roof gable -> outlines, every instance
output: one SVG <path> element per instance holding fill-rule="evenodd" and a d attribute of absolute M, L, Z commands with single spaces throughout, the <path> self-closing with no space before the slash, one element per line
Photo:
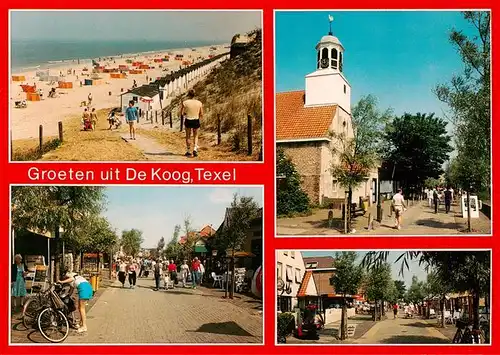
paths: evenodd
<path fill-rule="evenodd" d="M 337 105 L 310 107 L 304 107 L 305 99 L 305 91 L 294 91 L 292 92 L 284 92 L 276 94 L 276 137 L 277 141 L 284 140 L 302 140 L 323 138 L 327 139 L 329 135 L 329 130 L 336 112 Z"/>

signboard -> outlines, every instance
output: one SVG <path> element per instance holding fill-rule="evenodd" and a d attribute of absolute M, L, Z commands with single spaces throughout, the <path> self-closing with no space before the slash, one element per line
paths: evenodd
<path fill-rule="evenodd" d="M 354 324 L 348 324 L 347 327 L 347 337 L 353 337 L 355 333 L 356 327 L 356 325 Z"/>
<path fill-rule="evenodd" d="M 470 202 L 471 208 L 470 212 L 471 218 L 479 218 L 479 204 L 478 197 L 474 195 L 470 195 Z M 468 210 L 467 201 L 467 196 L 463 195 L 465 196 L 462 196 L 461 207 L 463 218 L 468 218 L 468 213 L 467 208 Z"/>
<path fill-rule="evenodd" d="M 48 276 L 48 267 L 43 265 L 37 265 L 35 271 L 34 279 L 34 283 L 43 283 L 47 280 Z"/>

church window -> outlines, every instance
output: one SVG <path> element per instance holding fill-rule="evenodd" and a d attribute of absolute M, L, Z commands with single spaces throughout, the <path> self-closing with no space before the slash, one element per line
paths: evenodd
<path fill-rule="evenodd" d="M 320 52 L 318 49 L 317 56 L 317 67 L 319 70 L 320 66 Z"/>
<path fill-rule="evenodd" d="M 328 58 L 328 50 L 327 48 L 323 48 L 322 53 L 322 59 Z"/>
<path fill-rule="evenodd" d="M 332 59 L 336 59 L 338 58 L 337 54 L 338 54 L 337 50 L 334 48 L 332 49 L 331 50 L 331 57 Z"/>
<path fill-rule="evenodd" d="M 333 69 L 337 69 L 338 65 L 338 54 L 337 49 L 333 48 L 331 50 L 331 66 Z"/>
<path fill-rule="evenodd" d="M 333 180 L 332 183 L 332 192 L 336 193 L 338 189 L 338 182 L 337 180 Z"/>
<path fill-rule="evenodd" d="M 343 70 L 343 56 L 341 51 L 339 54 L 339 68 L 342 73 Z"/>
<path fill-rule="evenodd" d="M 344 94 L 346 94 L 346 85 L 344 83 Z"/>

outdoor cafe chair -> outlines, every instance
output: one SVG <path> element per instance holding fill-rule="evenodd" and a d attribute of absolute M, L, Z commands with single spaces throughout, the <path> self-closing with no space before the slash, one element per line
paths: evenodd
<path fill-rule="evenodd" d="M 216 286 L 218 283 L 219 285 L 222 290 L 223 286 L 223 276 L 221 275 L 216 275 L 215 272 L 212 272 L 211 275 L 214 281 L 213 283 L 213 287 L 217 287 Z"/>

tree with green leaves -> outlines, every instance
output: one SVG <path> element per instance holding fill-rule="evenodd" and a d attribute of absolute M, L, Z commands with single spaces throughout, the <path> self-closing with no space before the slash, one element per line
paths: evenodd
<path fill-rule="evenodd" d="M 159 241 L 158 240 L 157 249 L 156 247 L 158 255 L 161 255 L 163 252 L 163 250 L 165 246 L 165 241 L 164 237 L 161 237 Z"/>
<path fill-rule="evenodd" d="M 357 104 L 352 108 L 352 128 L 348 125 L 344 125 L 344 130 L 340 132 L 334 131 L 330 133 L 333 161 L 330 169 L 333 179 L 337 180 L 340 186 L 348 190 L 348 203 L 345 216 L 347 219 L 347 233 L 351 230 L 350 223 L 352 195 L 352 190 L 356 188 L 366 181 L 372 171 L 380 165 L 381 161 L 381 153 L 383 145 L 384 131 L 387 124 L 390 120 L 392 116 L 391 110 L 381 111 L 377 108 L 377 100 L 373 95 L 368 95 L 361 98 Z"/>
<path fill-rule="evenodd" d="M 412 282 L 405 295 L 405 301 L 413 304 L 417 306 L 420 314 L 421 307 L 427 296 L 427 286 L 425 282 L 420 280 L 415 276 L 412 277 Z"/>
<path fill-rule="evenodd" d="M 485 297 L 488 301 L 490 291 L 491 255 L 490 251 L 476 250 L 468 251 L 408 251 L 403 253 L 396 259 L 396 263 L 401 262 L 400 274 L 402 275 L 405 270 L 409 270 L 409 260 L 416 260 L 428 270 L 437 269 L 442 273 L 442 277 L 449 280 L 452 284 L 453 289 L 457 292 L 468 292 L 472 295 L 473 317 L 473 328 L 479 330 L 479 301 L 481 297 Z M 369 268 L 374 268 L 386 262 L 389 252 L 386 251 L 382 252 L 368 252 L 363 259 L 362 264 Z"/>
<path fill-rule="evenodd" d="M 334 287 L 336 294 L 341 294 L 343 298 L 340 333 L 340 340 L 345 340 L 347 336 L 347 311 L 346 296 L 349 295 L 353 296 L 357 294 L 363 277 L 363 269 L 360 265 L 356 263 L 356 253 L 351 251 L 348 252 L 345 251 L 341 252 L 337 252 L 335 258 L 333 267 L 335 268 L 335 272 L 330 281 L 330 282 Z"/>
<path fill-rule="evenodd" d="M 235 252 L 241 250 L 246 239 L 253 222 L 259 217 L 260 208 L 256 201 L 251 197 L 235 194 L 231 203 L 226 212 L 226 217 L 221 227 L 214 236 L 214 245 L 219 252 L 224 256 L 228 251 L 230 254 L 230 262 L 231 276 L 233 279 L 231 283 L 230 298 L 234 293 L 234 256 Z"/>
<path fill-rule="evenodd" d="M 301 186 L 301 178 L 290 158 L 287 157 L 283 149 L 277 149 L 277 177 L 280 179 L 277 188 L 277 216 L 290 216 L 296 213 L 306 213 L 310 211 L 310 201 L 308 195 L 303 190 Z"/>
<path fill-rule="evenodd" d="M 491 16 L 490 11 L 464 11 L 463 15 L 465 19 L 474 29 L 475 33 L 469 35 L 458 29 L 453 29 L 449 36 L 449 40 L 460 56 L 464 66 L 462 74 L 455 74 L 447 84 L 438 85 L 435 90 L 435 95 L 451 109 L 450 117 L 455 129 L 455 144 L 457 152 L 455 178 L 460 188 L 477 192 L 490 191 L 491 183 L 491 85 L 490 81 L 491 71 Z"/>
<path fill-rule="evenodd" d="M 134 257 L 140 252 L 142 244 L 144 240 L 142 235 L 142 231 L 135 229 L 127 230 L 122 232 L 122 236 L 120 241 L 123 251 L 126 255 Z"/>
<path fill-rule="evenodd" d="M 429 114 L 425 114 L 418 113 L 414 115 L 406 113 L 404 115 L 395 118 L 391 124 L 387 126 L 386 135 L 387 145 L 388 143 L 385 159 L 394 164 L 394 180 L 402 182 L 405 187 L 416 188 L 420 188 L 428 178 L 433 178 L 437 179 L 443 172 L 443 164 L 448 160 L 450 152 L 453 150 L 450 143 L 451 139 L 446 130 L 447 122 L 440 118 L 435 117 L 433 113 Z"/>
<path fill-rule="evenodd" d="M 392 279 L 391 272 L 391 266 L 387 263 L 383 263 L 368 270 L 366 284 L 366 292 L 368 299 L 375 302 L 374 317 L 374 321 L 380 320 L 380 316 L 378 314 L 378 305 L 380 301 L 382 311 L 384 307 L 384 302 L 392 298 L 390 286 L 394 284 Z"/>
<path fill-rule="evenodd" d="M 85 227 L 89 219 L 99 215 L 104 209 L 106 200 L 103 187 L 85 186 L 13 186 L 11 195 L 12 211 L 12 225 L 16 228 L 34 230 L 42 233 L 49 232 L 54 235 L 54 240 L 56 248 L 55 255 L 55 275 L 60 275 L 60 252 L 61 230 L 67 235 L 75 237 L 79 230 Z"/>
<path fill-rule="evenodd" d="M 443 265 L 432 270 L 427 276 L 427 286 L 430 298 L 438 297 L 440 301 L 441 323 L 441 327 L 445 328 L 445 308 L 446 294 L 447 294 L 453 291 L 453 285 L 452 280 L 446 277 L 447 271 L 445 270 L 447 267 L 447 265 Z"/>
<path fill-rule="evenodd" d="M 181 247 L 179 243 L 179 239 L 180 235 L 181 227 L 180 225 L 175 225 L 173 234 L 171 239 L 163 253 L 164 256 L 170 259 L 174 259 L 176 261 L 180 261 L 181 257 L 181 255 L 180 251 Z"/>
<path fill-rule="evenodd" d="M 406 292 L 406 286 L 404 281 L 400 280 L 394 280 L 395 291 L 396 300 L 399 301 L 403 300 Z"/>

